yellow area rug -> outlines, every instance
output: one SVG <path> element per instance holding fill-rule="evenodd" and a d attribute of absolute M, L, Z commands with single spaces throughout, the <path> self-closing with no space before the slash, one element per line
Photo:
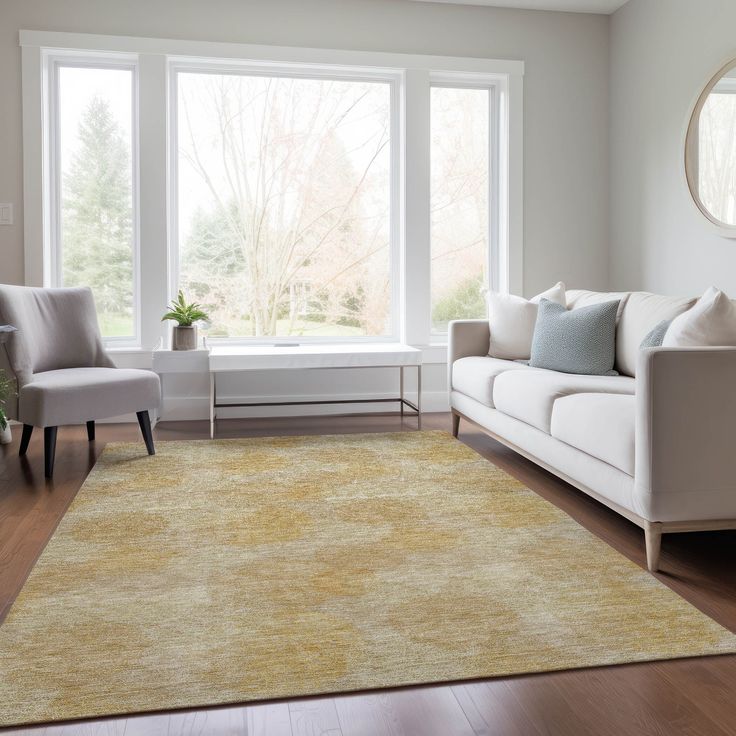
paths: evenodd
<path fill-rule="evenodd" d="M 177 708 L 736 651 L 735 637 L 523 485 L 444 432 L 398 433 L 158 443 L 156 457 L 145 456 L 139 443 L 108 445 L 53 536 L 0 629 L 0 725 Z"/>

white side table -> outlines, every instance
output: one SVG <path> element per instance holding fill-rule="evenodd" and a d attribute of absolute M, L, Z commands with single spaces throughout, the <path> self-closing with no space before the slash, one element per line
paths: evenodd
<path fill-rule="evenodd" d="M 172 374 L 206 374 L 209 370 L 209 348 L 200 348 L 189 351 L 177 351 L 161 348 L 153 350 L 152 357 L 152 369 L 160 376 L 162 396 L 162 404 L 165 396 L 165 376 Z"/>

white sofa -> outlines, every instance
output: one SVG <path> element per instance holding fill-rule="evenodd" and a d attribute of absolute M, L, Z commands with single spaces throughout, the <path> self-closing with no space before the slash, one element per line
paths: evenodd
<path fill-rule="evenodd" d="M 454 433 L 457 437 L 461 417 L 476 423 L 489 435 L 625 516 L 645 530 L 648 569 L 657 571 L 662 533 L 736 528 L 736 366 L 736 347 L 639 349 L 641 341 L 654 326 L 689 309 L 696 300 L 638 292 L 618 293 L 567 291 L 568 308 L 620 298 L 616 342 L 616 376 L 582 376 L 534 368 L 520 363 L 488 357 L 489 323 L 485 320 L 452 321 L 449 332 L 448 381 Z"/>

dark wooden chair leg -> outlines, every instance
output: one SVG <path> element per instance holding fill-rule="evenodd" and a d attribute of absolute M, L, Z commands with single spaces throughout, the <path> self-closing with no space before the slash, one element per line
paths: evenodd
<path fill-rule="evenodd" d="M 91 420 L 86 422 L 88 441 L 95 441 L 95 421 Z"/>
<path fill-rule="evenodd" d="M 57 432 L 57 427 L 44 427 L 44 449 L 45 471 L 45 475 L 47 478 L 51 478 L 53 474 L 55 455 Z"/>
<path fill-rule="evenodd" d="M 149 415 L 148 411 L 138 411 L 137 416 L 138 420 L 145 444 L 149 455 L 154 455 L 155 451 Z"/>
<path fill-rule="evenodd" d="M 19 448 L 19 456 L 22 456 L 26 454 L 33 431 L 34 427 L 32 425 L 24 424 L 23 427 L 21 440 Z"/>

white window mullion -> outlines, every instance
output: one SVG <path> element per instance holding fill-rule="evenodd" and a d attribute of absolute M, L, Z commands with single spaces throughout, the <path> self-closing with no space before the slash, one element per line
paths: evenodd
<path fill-rule="evenodd" d="M 517 72 L 508 75 L 499 85 L 498 116 L 498 177 L 499 181 L 498 202 L 499 212 L 498 255 L 502 280 L 499 289 L 515 294 L 524 294 L 523 265 L 524 261 L 523 248 L 524 239 L 523 230 L 523 75 Z"/>
<path fill-rule="evenodd" d="M 430 75 L 428 70 L 408 69 L 405 75 L 403 108 L 404 118 L 403 159 L 403 184 L 402 189 L 404 197 L 403 216 L 402 310 L 403 316 L 402 341 L 411 345 L 427 345 L 430 341 L 429 319 L 431 302 L 430 285 Z"/>
<path fill-rule="evenodd" d="M 139 59 L 138 100 L 139 118 L 139 220 L 140 224 L 139 243 L 139 260 L 141 335 L 142 348 L 150 349 L 156 347 L 160 339 L 166 339 L 166 325 L 160 321 L 160 316 L 164 314 L 169 297 L 168 256 L 167 111 L 167 56 L 154 54 L 142 54 Z"/>

